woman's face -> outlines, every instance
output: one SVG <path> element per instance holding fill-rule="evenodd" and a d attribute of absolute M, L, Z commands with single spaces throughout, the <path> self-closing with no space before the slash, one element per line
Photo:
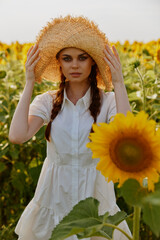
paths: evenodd
<path fill-rule="evenodd" d="M 92 65 L 96 64 L 95 63 L 92 59 L 87 53 L 82 50 L 75 48 L 64 48 L 59 54 L 59 58 L 58 58 L 61 68 L 62 72 L 67 79 L 71 82 L 76 82 L 74 81 L 81 83 L 79 82 L 85 81 L 87 82 L 91 71 Z"/>

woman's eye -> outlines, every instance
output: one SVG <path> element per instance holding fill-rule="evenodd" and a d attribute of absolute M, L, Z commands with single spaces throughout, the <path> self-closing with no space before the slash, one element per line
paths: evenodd
<path fill-rule="evenodd" d="M 70 59 L 70 57 L 66 57 L 62 59 L 65 61 L 69 61 Z"/>
<path fill-rule="evenodd" d="M 84 56 L 83 56 L 79 58 L 81 59 L 79 60 L 84 60 L 88 58 Z"/>
<path fill-rule="evenodd" d="M 78 60 L 83 61 L 87 59 L 87 57 L 86 56 L 82 56 L 78 58 L 80 59 Z M 63 60 L 66 61 L 71 61 L 71 57 L 64 57 Z"/>

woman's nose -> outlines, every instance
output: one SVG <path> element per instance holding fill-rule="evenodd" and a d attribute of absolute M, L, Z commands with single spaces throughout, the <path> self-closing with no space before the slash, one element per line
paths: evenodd
<path fill-rule="evenodd" d="M 72 64 L 73 69 L 74 68 L 78 68 L 78 63 L 77 59 L 73 59 Z"/>

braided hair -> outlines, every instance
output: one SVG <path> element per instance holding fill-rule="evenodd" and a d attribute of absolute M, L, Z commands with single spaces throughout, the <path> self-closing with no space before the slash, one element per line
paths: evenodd
<path fill-rule="evenodd" d="M 53 107 L 51 113 L 51 117 L 50 122 L 49 122 L 45 131 L 45 136 L 48 141 L 51 141 L 49 140 L 50 136 L 51 126 L 52 122 L 56 117 L 61 109 L 62 104 L 64 95 L 65 81 L 66 78 L 65 77 L 62 73 L 61 75 L 61 80 L 59 88 L 59 90 L 57 91 L 55 100 L 53 100 Z"/>
<path fill-rule="evenodd" d="M 94 120 L 94 123 L 96 123 L 97 117 L 100 112 L 101 102 L 100 91 L 98 87 L 97 86 L 97 77 L 96 79 L 97 73 L 97 65 L 93 65 L 92 68 L 89 78 L 91 83 L 90 87 L 91 85 L 91 103 L 89 107 L 90 113 Z M 91 132 L 93 132 L 93 130 L 91 127 Z"/>
<path fill-rule="evenodd" d="M 97 86 L 97 77 L 96 79 L 97 73 L 97 66 L 95 63 L 92 67 L 91 74 L 90 72 L 89 78 L 91 89 L 91 103 L 89 107 L 90 113 L 94 120 L 94 123 L 96 123 L 97 117 L 100 111 L 101 103 L 100 91 L 98 87 Z M 45 131 L 45 136 L 48 141 L 50 141 L 50 134 L 52 121 L 55 119 L 61 109 L 61 107 L 63 102 L 65 83 L 66 85 L 65 79 L 66 79 L 62 72 L 61 73 L 61 80 L 59 88 L 59 90 L 57 91 L 55 100 L 53 100 L 53 107 L 51 113 L 51 119 L 47 126 L 46 130 Z M 93 132 L 93 130 L 91 127 L 91 132 Z"/>

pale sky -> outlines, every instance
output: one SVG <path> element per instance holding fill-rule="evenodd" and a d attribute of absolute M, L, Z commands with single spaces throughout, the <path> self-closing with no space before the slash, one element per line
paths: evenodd
<path fill-rule="evenodd" d="M 21 43 L 34 42 L 39 31 L 53 18 L 70 14 L 74 16 L 82 15 L 94 21 L 106 35 L 111 42 L 119 41 L 123 43 L 125 40 L 129 40 L 132 44 L 133 40 L 146 42 L 160 38 L 160 0 L 77 0 L 79 1 L 73 0 L 0 0 L 0 41 L 9 44 L 17 40 Z"/>

